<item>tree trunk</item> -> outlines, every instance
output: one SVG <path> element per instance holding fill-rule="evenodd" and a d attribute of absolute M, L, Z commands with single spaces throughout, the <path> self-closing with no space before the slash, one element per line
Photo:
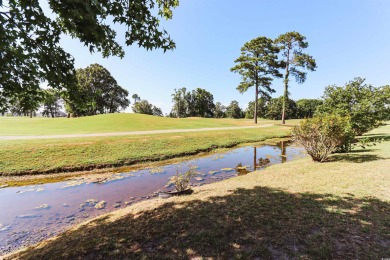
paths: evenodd
<path fill-rule="evenodd" d="M 286 82 L 285 82 L 284 89 L 283 101 L 282 118 L 282 124 L 285 124 L 285 120 L 286 108 L 286 104 L 288 100 L 288 95 L 287 97 L 288 90 L 288 86 Z M 286 79 L 284 80 L 286 81 Z"/>
<path fill-rule="evenodd" d="M 255 96 L 254 113 L 254 123 L 257 124 L 257 114 L 258 98 L 259 88 L 258 84 L 259 86 L 258 77 L 258 72 L 256 69 L 255 74 L 256 72 L 255 85 Z M 256 66 L 258 65 L 256 61 Z"/>
<path fill-rule="evenodd" d="M 256 83 L 256 92 L 255 90 L 256 94 L 255 98 L 254 113 L 254 123 L 257 124 L 257 118 L 258 102 L 258 87 Z"/>
<path fill-rule="evenodd" d="M 289 68 L 289 54 L 290 50 L 288 48 L 287 55 L 286 64 L 286 68 L 284 82 L 284 90 L 283 101 L 282 118 L 282 124 L 285 124 L 286 105 L 286 104 L 288 100 L 288 86 Z"/>
<path fill-rule="evenodd" d="M 33 113 L 31 109 L 30 111 L 29 115 L 30 113 L 30 118 L 32 118 Z"/>
<path fill-rule="evenodd" d="M 180 118 L 180 100 L 178 100 L 178 105 L 177 114 L 177 118 Z"/>

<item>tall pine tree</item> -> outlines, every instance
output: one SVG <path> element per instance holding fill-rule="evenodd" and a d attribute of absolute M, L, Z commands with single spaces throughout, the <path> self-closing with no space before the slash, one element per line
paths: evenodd
<path fill-rule="evenodd" d="M 317 68 L 316 64 L 315 59 L 311 56 L 302 51 L 308 47 L 308 42 L 306 41 L 306 37 L 297 32 L 288 32 L 281 35 L 275 40 L 275 42 L 282 52 L 283 59 L 282 63 L 283 63 L 285 69 L 284 80 L 284 93 L 283 98 L 282 119 L 282 123 L 285 124 L 286 105 L 288 98 L 288 94 L 289 74 L 293 75 L 298 83 L 301 84 L 306 80 L 306 74 L 308 73 L 300 69 L 311 71 L 313 71 Z"/>
<path fill-rule="evenodd" d="M 269 96 L 272 93 L 276 91 L 270 87 L 273 77 L 279 77 L 283 76 L 279 72 L 280 65 L 277 61 L 279 50 L 274 44 L 271 39 L 264 37 L 258 37 L 244 44 L 244 45 L 241 49 L 241 56 L 234 61 L 237 65 L 230 69 L 233 72 L 238 73 L 242 76 L 242 80 L 237 88 L 240 93 L 244 93 L 250 88 L 254 86 L 255 88 L 254 122 L 257 124 L 258 98 L 260 94 L 265 97 Z"/>

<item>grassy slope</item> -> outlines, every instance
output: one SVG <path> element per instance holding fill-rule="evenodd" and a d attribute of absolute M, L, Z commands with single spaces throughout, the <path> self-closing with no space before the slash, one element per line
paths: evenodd
<path fill-rule="evenodd" d="M 265 128 L 216 131 L 207 131 L 192 133 L 175 133 L 155 135 L 145 135 L 110 137 L 99 137 L 59 139 L 16 140 L 10 141 L 0 141 L 0 176 L 9 175 L 46 172 L 85 170 L 104 167 L 128 165 L 139 162 L 160 160 L 205 151 L 212 147 L 230 147 L 239 143 L 259 141 L 271 138 L 286 136 L 291 128 L 282 126 L 274 126 Z"/>
<path fill-rule="evenodd" d="M 133 131 L 160 130 L 165 129 L 186 129 L 235 126 L 254 125 L 252 120 L 244 119 L 223 119 L 201 118 L 183 118 L 179 119 L 136 114 L 129 114 L 122 113 L 118 114 L 110 114 L 86 117 L 74 118 L 43 118 L 11 117 L 0 117 L 0 135 L 42 135 L 65 134 L 100 133 L 110 132 Z M 274 124 L 279 122 L 270 120 L 259 120 L 261 124 L 269 123 Z"/>
<path fill-rule="evenodd" d="M 31 259 L 54 258 L 70 259 L 74 258 L 93 259 L 153 258 L 168 259 L 188 258 L 198 256 L 220 258 L 263 258 L 344 259 L 378 259 L 390 256 L 390 171 L 390 125 L 378 129 L 371 134 L 376 137 L 381 136 L 388 140 L 366 151 L 357 150 L 350 154 L 336 155 L 333 162 L 320 164 L 312 162 L 309 158 L 272 166 L 263 171 L 196 188 L 194 194 L 190 196 L 171 198 L 167 200 L 149 200 L 109 214 L 64 233 L 54 240 L 50 240 L 13 255 L 12 258 Z"/>

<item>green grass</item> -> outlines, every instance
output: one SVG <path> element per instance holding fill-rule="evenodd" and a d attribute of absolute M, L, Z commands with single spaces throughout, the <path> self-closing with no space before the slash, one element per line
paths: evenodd
<path fill-rule="evenodd" d="M 14 254 L 10 258 L 31 259 L 49 259 L 53 258 L 72 259 L 188 259 L 193 257 L 219 259 L 293 259 L 378 259 L 390 257 L 390 171 L 390 124 L 369 133 L 371 137 L 383 137 L 385 141 L 367 150 L 356 150 L 349 154 L 335 155 L 332 162 L 324 163 L 316 163 L 307 158 L 269 167 L 263 171 L 256 172 L 197 188 L 191 196 L 175 197 L 165 200 L 148 200 L 114 212 L 78 226 L 52 239 Z"/>
<path fill-rule="evenodd" d="M 32 174 L 88 170 L 107 167 L 129 165 L 140 162 L 157 161 L 175 157 L 194 154 L 214 148 L 221 147 L 231 147 L 240 143 L 260 141 L 276 137 L 286 136 L 291 128 L 282 126 L 272 126 L 263 128 L 216 131 L 206 131 L 190 133 L 176 133 L 153 135 L 142 135 L 110 137 L 96 137 L 61 139 L 48 139 L 0 141 L 0 175 L 9 175 Z"/>
<path fill-rule="evenodd" d="M 190 129 L 201 128 L 220 127 L 241 126 L 254 125 L 253 120 L 243 119 L 223 119 L 201 118 L 196 117 L 190 118 L 169 118 L 138 114 L 118 113 L 76 118 L 39 118 L 17 117 L 0 117 L 0 135 L 43 135 L 66 134 L 104 133 L 111 132 L 142 131 L 173 129 Z M 259 124 L 275 124 L 281 122 L 270 120 L 259 120 Z M 293 123 L 298 120 L 289 120 Z"/>

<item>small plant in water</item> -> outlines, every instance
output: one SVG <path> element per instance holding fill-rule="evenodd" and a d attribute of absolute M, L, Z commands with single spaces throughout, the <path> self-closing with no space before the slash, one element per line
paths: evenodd
<path fill-rule="evenodd" d="M 179 170 L 180 169 L 176 168 L 176 174 L 172 179 L 173 182 L 175 186 L 176 190 L 180 192 L 186 190 L 189 186 L 191 178 L 196 174 L 195 168 L 193 167 L 189 167 L 189 169 L 187 172 L 183 173 L 179 172 Z"/>
<path fill-rule="evenodd" d="M 150 170 L 150 172 L 151 174 L 162 173 L 164 172 L 164 169 L 161 167 L 157 167 Z"/>

